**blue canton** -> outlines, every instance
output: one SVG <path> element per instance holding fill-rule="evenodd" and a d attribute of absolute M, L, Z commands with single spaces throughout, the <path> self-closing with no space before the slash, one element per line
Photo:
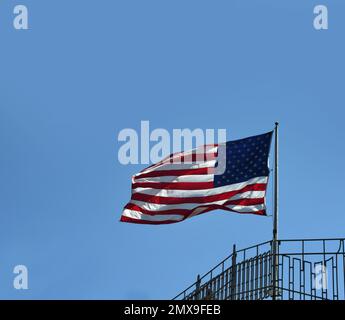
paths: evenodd
<path fill-rule="evenodd" d="M 243 182 L 255 177 L 269 176 L 268 160 L 272 136 L 273 132 L 269 132 L 264 134 L 255 136 L 233 141 L 228 141 L 226 144 L 226 169 L 223 175 L 214 175 L 214 187 L 218 187 L 236 183 Z"/>

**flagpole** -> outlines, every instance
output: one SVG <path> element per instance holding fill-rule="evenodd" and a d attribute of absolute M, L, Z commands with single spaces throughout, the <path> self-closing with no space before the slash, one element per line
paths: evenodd
<path fill-rule="evenodd" d="M 274 164 L 274 202 L 273 225 L 273 290 L 272 299 L 276 301 L 278 290 L 279 263 L 278 248 L 278 189 L 278 133 L 278 128 L 279 124 L 277 121 L 275 124 L 275 146 L 274 151 L 275 149 L 274 155 L 275 159 Z"/>

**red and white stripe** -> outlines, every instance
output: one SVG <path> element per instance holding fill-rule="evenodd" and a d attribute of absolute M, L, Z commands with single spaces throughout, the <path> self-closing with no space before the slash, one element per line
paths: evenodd
<path fill-rule="evenodd" d="M 120 221 L 127 222 L 149 224 L 165 224 L 178 222 L 202 213 L 217 209 L 226 210 L 243 214 L 266 215 L 265 196 L 268 180 L 267 176 L 253 178 L 244 182 L 218 187 L 214 187 L 214 171 L 217 153 L 217 146 L 206 146 L 186 152 L 174 154 L 134 175 L 132 179 L 132 194 L 130 202 L 125 206 Z"/>

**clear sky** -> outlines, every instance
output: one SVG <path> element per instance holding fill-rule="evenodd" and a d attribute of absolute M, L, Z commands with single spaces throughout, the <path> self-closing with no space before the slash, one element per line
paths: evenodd
<path fill-rule="evenodd" d="M 149 120 L 152 128 L 164 128 L 170 131 L 175 128 L 227 128 L 229 140 L 270 131 L 276 120 L 280 121 L 280 238 L 344 237 L 345 212 L 342 202 L 344 195 L 345 132 L 344 61 L 345 2 L 341 0 L 291 0 L 287 1 L 265 0 L 147 0 L 57 1 L 22 0 L 29 10 L 29 31 L 18 31 L 12 27 L 13 7 L 19 1 L 3 0 L 0 6 L 0 298 L 133 299 L 171 298 L 193 281 L 198 273 L 203 273 L 231 252 L 233 243 L 242 248 L 271 238 L 273 218 L 216 211 L 172 225 L 148 226 L 119 223 L 121 210 L 130 197 L 131 175 L 143 169 L 144 165 L 123 166 L 118 161 L 118 132 L 124 128 L 139 129 L 141 120 Z M 313 28 L 313 7 L 320 3 L 329 6 L 329 30 L 317 31 Z M 29 291 L 18 291 L 13 288 L 13 267 L 19 264 L 25 264 L 29 271 Z M 272 205 L 270 195 L 267 203 L 271 214 Z"/>

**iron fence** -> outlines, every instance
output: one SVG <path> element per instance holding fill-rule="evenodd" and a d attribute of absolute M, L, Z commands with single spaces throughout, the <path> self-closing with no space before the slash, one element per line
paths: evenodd
<path fill-rule="evenodd" d="M 336 238 L 332 239 L 301 239 L 279 240 L 277 253 L 274 260 L 272 240 L 238 251 L 234 245 L 232 254 L 230 255 L 201 277 L 198 275 L 197 280 L 173 299 L 192 300 L 259 300 L 273 298 L 287 300 L 325 300 L 329 299 L 336 300 L 345 300 L 345 257 L 344 238 Z M 276 260 L 276 266 L 272 262 Z"/>

